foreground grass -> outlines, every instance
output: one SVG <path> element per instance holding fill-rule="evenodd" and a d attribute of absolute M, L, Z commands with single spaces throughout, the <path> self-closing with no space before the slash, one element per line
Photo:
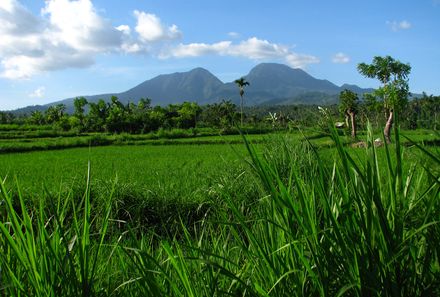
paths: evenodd
<path fill-rule="evenodd" d="M 439 168 L 440 162 L 438 153 L 418 147 L 424 158 L 419 161 L 402 158 L 403 148 L 399 145 L 380 149 L 386 158 L 379 158 L 371 135 L 366 139 L 370 146 L 363 150 L 364 157 L 354 160 L 333 132 L 336 150 L 333 162 L 324 161 L 308 144 L 293 145 L 288 141 L 279 141 L 277 146 L 258 151 L 247 143 L 254 180 L 252 186 L 258 190 L 255 195 L 248 196 L 227 182 L 210 187 L 211 194 L 218 197 L 198 220 L 189 223 L 181 219 L 181 233 L 163 237 L 147 232 L 138 234 L 131 227 L 117 233 L 115 226 L 126 222 L 112 220 L 114 191 L 110 192 L 103 207 L 94 208 L 89 178 L 81 199 L 77 201 L 70 195 L 54 200 L 41 199 L 39 205 L 25 205 L 23 196 L 19 194 L 13 198 L 3 183 L 1 193 L 3 201 L 0 247 L 2 291 L 9 296 L 277 296 L 438 296 L 440 292 Z"/>

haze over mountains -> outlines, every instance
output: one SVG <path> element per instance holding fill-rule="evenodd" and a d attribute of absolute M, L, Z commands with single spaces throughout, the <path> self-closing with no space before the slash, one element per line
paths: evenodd
<path fill-rule="evenodd" d="M 284 64 L 268 63 L 263 63 L 256 66 L 244 77 L 251 84 L 245 88 L 245 101 L 247 105 L 320 104 L 324 105 L 337 103 L 339 92 L 346 88 L 360 94 L 373 91 L 370 89 L 364 89 L 354 85 L 345 84 L 340 87 L 327 80 L 316 79 L 301 69 L 294 69 Z M 239 103 L 240 99 L 237 87 L 234 82 L 224 83 L 206 69 L 196 68 L 190 71 L 178 73 L 160 75 L 144 82 L 124 92 L 87 96 L 83 96 L 90 102 L 96 102 L 100 99 L 110 100 L 111 96 L 117 96 L 122 103 L 136 102 L 141 98 L 150 98 L 153 105 L 164 105 L 180 103 L 187 101 L 196 102 L 201 105 L 219 102 L 224 99 Z M 68 112 L 73 109 L 73 97 L 42 106 L 30 106 L 16 111 L 26 112 L 37 109 L 46 109 L 48 106 L 61 103 L 66 105 Z"/>

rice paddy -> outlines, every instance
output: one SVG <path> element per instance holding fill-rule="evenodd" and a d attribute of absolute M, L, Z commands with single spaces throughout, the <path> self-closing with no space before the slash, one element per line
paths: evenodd
<path fill-rule="evenodd" d="M 436 147 L 426 147 L 421 143 L 407 147 L 398 144 L 376 148 L 373 144 L 374 135 L 370 132 L 363 136 L 367 147 L 354 149 L 345 146 L 341 137 L 332 129 L 330 137 L 298 142 L 299 136 L 279 135 L 262 137 L 253 143 L 242 139 L 240 143 L 145 145 L 114 145 L 4 154 L 0 155 L 0 175 L 5 177 L 1 190 L 0 291 L 5 296 L 435 296 L 440 295 L 439 156 Z"/>

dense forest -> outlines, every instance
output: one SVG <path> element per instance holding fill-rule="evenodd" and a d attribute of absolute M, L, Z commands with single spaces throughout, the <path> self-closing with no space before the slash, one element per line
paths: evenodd
<path fill-rule="evenodd" d="M 123 104 L 115 97 L 108 103 L 103 100 L 96 102 L 89 102 L 84 98 L 76 98 L 74 102 L 75 109 L 72 114 L 66 113 L 66 107 L 62 104 L 51 106 L 44 112 L 35 111 L 30 114 L 16 115 L 10 112 L 0 112 L 0 124 L 35 125 L 52 125 L 57 129 L 65 131 L 87 132 L 132 133 L 146 133 L 160 129 L 208 127 L 227 129 L 232 127 L 240 122 L 240 109 L 230 101 L 224 100 L 218 103 L 201 106 L 193 102 L 187 102 L 165 106 L 153 106 L 150 99 L 141 99 L 136 103 Z M 250 127 L 285 128 L 299 126 L 313 127 L 319 125 L 323 118 L 316 105 L 292 105 L 290 106 L 249 106 L 244 108 L 244 125 Z M 408 101 L 401 111 L 400 120 L 401 127 L 407 129 L 427 128 L 436 130 L 439 124 L 440 96 L 428 95 L 424 93 L 421 97 Z M 358 120 L 356 124 L 360 129 L 364 129 L 368 120 L 371 122 L 374 128 L 381 128 L 386 121 L 386 117 L 383 103 L 374 96 L 366 94 L 358 102 L 356 110 Z M 344 122 L 344 113 L 339 106 L 333 105 L 325 107 L 335 120 Z"/>

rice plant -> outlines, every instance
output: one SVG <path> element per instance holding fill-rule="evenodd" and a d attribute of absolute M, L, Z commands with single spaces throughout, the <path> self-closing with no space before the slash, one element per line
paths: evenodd
<path fill-rule="evenodd" d="M 400 132 L 395 130 L 396 144 L 377 148 L 370 128 L 366 140 L 366 147 L 353 149 L 344 146 L 336 131 L 329 129 L 335 146 L 331 160 L 322 157 L 322 152 L 307 141 L 299 144 L 282 138 L 269 142 L 265 150 L 246 142 L 248 166 L 212 183 L 205 195 L 212 198 L 207 208 L 189 209 L 186 215 L 179 213 L 175 233 L 157 234 L 154 229 L 137 232 L 139 227 L 117 219 L 118 207 L 111 193 L 108 199 L 90 200 L 90 181 L 80 202 L 71 193 L 56 200 L 42 199 L 36 207 L 26 202 L 22 194 L 12 195 L 2 182 L 0 257 L 1 294 L 9 296 L 440 296 L 440 226 L 439 177 L 440 159 L 437 150 L 416 144 L 412 147 L 402 147 L 399 142 Z M 116 229 L 111 224 L 123 224 L 127 229 Z M 407 157 L 423 155 L 420 159 Z"/>
<path fill-rule="evenodd" d="M 101 287 L 102 275 L 105 271 L 101 250 L 103 246 L 109 221 L 110 207 L 105 207 L 100 220 L 100 234 L 92 234 L 91 231 L 99 216 L 92 217 L 90 198 L 90 188 L 88 182 L 82 201 L 74 201 L 71 195 L 64 199 L 59 198 L 55 203 L 41 198 L 37 208 L 31 208 L 25 204 L 25 200 L 20 191 L 15 202 L 2 182 L 1 187 L 1 196 L 5 204 L 5 215 L 0 223 L 0 229 L 2 237 L 0 244 L 1 274 L 2 280 L 0 290 L 6 296 L 93 296 L 106 289 Z"/>

